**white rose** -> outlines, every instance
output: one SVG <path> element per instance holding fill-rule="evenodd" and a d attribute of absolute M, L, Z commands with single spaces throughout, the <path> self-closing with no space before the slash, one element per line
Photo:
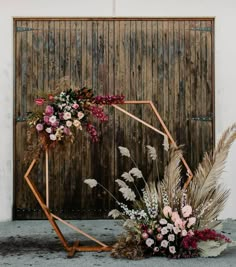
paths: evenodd
<path fill-rule="evenodd" d="M 163 225 L 167 224 L 167 220 L 165 219 L 160 219 L 160 221 L 159 221 L 161 225 Z"/>
<path fill-rule="evenodd" d="M 47 127 L 45 131 L 48 133 L 51 133 L 52 131 L 53 130 L 49 127 L 48 129 Z"/>
<path fill-rule="evenodd" d="M 170 241 L 174 241 L 175 239 L 175 235 L 173 234 L 169 234 L 168 237 L 169 242 Z"/>
<path fill-rule="evenodd" d="M 146 245 L 149 247 L 150 247 L 154 244 L 154 240 L 150 238 L 149 237 L 146 241 Z"/>
<path fill-rule="evenodd" d="M 169 243 L 167 240 L 163 240 L 161 243 L 161 246 L 165 248 L 167 248 L 167 247 Z"/>
<path fill-rule="evenodd" d="M 161 234 L 164 235 L 168 233 L 168 231 L 167 227 L 163 227 L 161 230 Z"/>
<path fill-rule="evenodd" d="M 71 119 L 71 113 L 69 112 L 65 112 L 63 116 L 63 119 L 66 120 Z"/>
<path fill-rule="evenodd" d="M 187 235 L 187 231 L 185 230 L 186 229 L 182 230 L 181 234 L 183 237 Z"/>
<path fill-rule="evenodd" d="M 77 113 L 77 115 L 80 121 L 84 116 L 84 113 L 80 111 L 80 112 Z"/>
<path fill-rule="evenodd" d="M 67 127 L 71 127 L 72 125 L 72 121 L 68 120 L 67 122 L 66 120 L 66 125 Z"/>
<path fill-rule="evenodd" d="M 50 123 L 55 123 L 56 121 L 56 115 L 55 117 L 54 115 L 50 117 L 49 120 Z"/>
<path fill-rule="evenodd" d="M 56 135 L 54 134 L 50 134 L 49 138 L 50 136 L 50 140 L 55 141 L 56 139 Z"/>

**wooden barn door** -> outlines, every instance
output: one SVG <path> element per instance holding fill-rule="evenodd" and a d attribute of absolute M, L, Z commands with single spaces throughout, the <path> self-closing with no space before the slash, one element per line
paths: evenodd
<path fill-rule="evenodd" d="M 124 94 L 127 100 L 152 100 L 177 143 L 184 144 L 184 156 L 193 171 L 205 151 L 212 150 L 214 142 L 214 86 L 213 82 L 214 64 L 214 19 L 208 19 L 107 19 L 29 19 L 16 19 L 14 24 L 15 46 L 15 174 L 14 178 L 15 190 L 15 202 L 14 209 L 15 219 L 39 219 L 44 217 L 35 199 L 23 180 L 23 176 L 27 166 L 22 162 L 27 145 L 27 138 L 25 116 L 34 106 L 34 97 L 40 89 L 46 91 L 54 86 L 59 79 L 66 76 L 79 87 L 86 86 L 94 88 L 97 94 L 103 95 L 112 94 Z M 50 207 L 53 212 L 65 218 L 77 219 L 86 218 L 105 218 L 108 210 L 114 206 L 114 202 L 106 193 L 99 189 L 90 189 L 82 183 L 85 178 L 92 177 L 98 180 L 113 192 L 116 190 L 114 180 L 131 167 L 130 163 L 120 156 L 117 149 L 119 145 L 128 147 L 142 170 L 148 176 L 151 172 L 145 152 L 145 145 L 149 144 L 158 147 L 159 167 L 161 171 L 166 160 L 162 147 L 162 138 L 129 118 L 110 107 L 106 110 L 109 114 L 109 122 L 97 126 L 101 136 L 99 144 L 92 144 L 85 132 L 78 136 L 78 142 L 61 151 L 57 148 L 50 152 Z M 31 175 L 41 193 L 45 195 L 45 181 L 44 154 Z M 127 106 L 129 111 L 158 127 L 160 127 L 147 107 Z"/>

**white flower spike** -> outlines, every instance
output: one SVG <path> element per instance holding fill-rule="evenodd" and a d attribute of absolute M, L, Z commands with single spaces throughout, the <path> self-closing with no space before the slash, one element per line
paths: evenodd
<path fill-rule="evenodd" d="M 125 147 L 120 146 L 118 147 L 122 156 L 125 156 L 130 158 L 130 154 L 129 150 Z"/>
<path fill-rule="evenodd" d="M 128 182 L 134 182 L 134 179 L 129 173 L 125 172 L 121 175 L 122 179 L 123 177 L 125 181 Z"/>
<path fill-rule="evenodd" d="M 119 217 L 121 213 L 119 213 L 121 212 L 116 209 L 111 210 L 108 214 L 109 218 L 110 216 L 114 218 L 112 219 L 115 219 Z"/>
<path fill-rule="evenodd" d="M 132 168 L 129 172 L 129 174 L 131 174 L 136 177 L 139 178 L 143 178 L 142 172 L 137 168 Z"/>
<path fill-rule="evenodd" d="M 156 160 L 157 158 L 157 153 L 155 148 L 149 145 L 146 146 L 148 150 L 148 155 L 152 160 Z"/>
<path fill-rule="evenodd" d="M 125 182 L 119 179 L 116 179 L 115 182 L 121 187 L 127 188 L 128 186 Z"/>
<path fill-rule="evenodd" d="M 127 200 L 134 201 L 136 197 L 135 193 L 128 187 L 123 187 L 118 190 L 123 194 L 123 197 Z"/>
<path fill-rule="evenodd" d="M 91 189 L 92 188 L 97 186 L 97 181 L 94 179 L 86 179 L 85 178 L 84 183 L 89 185 Z"/>
<path fill-rule="evenodd" d="M 164 135 L 163 146 L 164 146 L 164 150 L 167 151 L 169 150 L 169 143 L 167 135 Z"/>

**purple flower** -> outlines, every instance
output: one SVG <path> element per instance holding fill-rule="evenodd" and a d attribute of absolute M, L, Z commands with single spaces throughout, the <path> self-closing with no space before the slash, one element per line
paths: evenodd
<path fill-rule="evenodd" d="M 49 116 L 44 116 L 44 122 L 47 124 L 49 124 Z"/>
<path fill-rule="evenodd" d="M 64 128 L 64 132 L 66 135 L 70 135 L 70 132 L 69 128 L 65 127 Z"/>
<path fill-rule="evenodd" d="M 40 123 L 36 125 L 37 132 L 38 131 L 42 131 L 43 129 L 43 125 Z"/>
<path fill-rule="evenodd" d="M 52 106 L 48 105 L 47 107 L 46 105 L 45 111 L 45 115 L 50 116 L 52 116 L 54 112 L 54 110 Z"/>

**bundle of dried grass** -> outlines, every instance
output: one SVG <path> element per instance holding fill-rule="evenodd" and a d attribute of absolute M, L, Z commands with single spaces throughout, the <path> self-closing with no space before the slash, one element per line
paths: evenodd
<path fill-rule="evenodd" d="M 125 234 L 120 237 L 117 242 L 113 247 L 111 254 L 112 257 L 117 258 L 124 258 L 134 260 L 142 259 L 144 256 L 144 250 L 142 246 L 140 241 L 136 239 L 135 234 L 131 232 L 127 233 L 129 234 Z"/>

